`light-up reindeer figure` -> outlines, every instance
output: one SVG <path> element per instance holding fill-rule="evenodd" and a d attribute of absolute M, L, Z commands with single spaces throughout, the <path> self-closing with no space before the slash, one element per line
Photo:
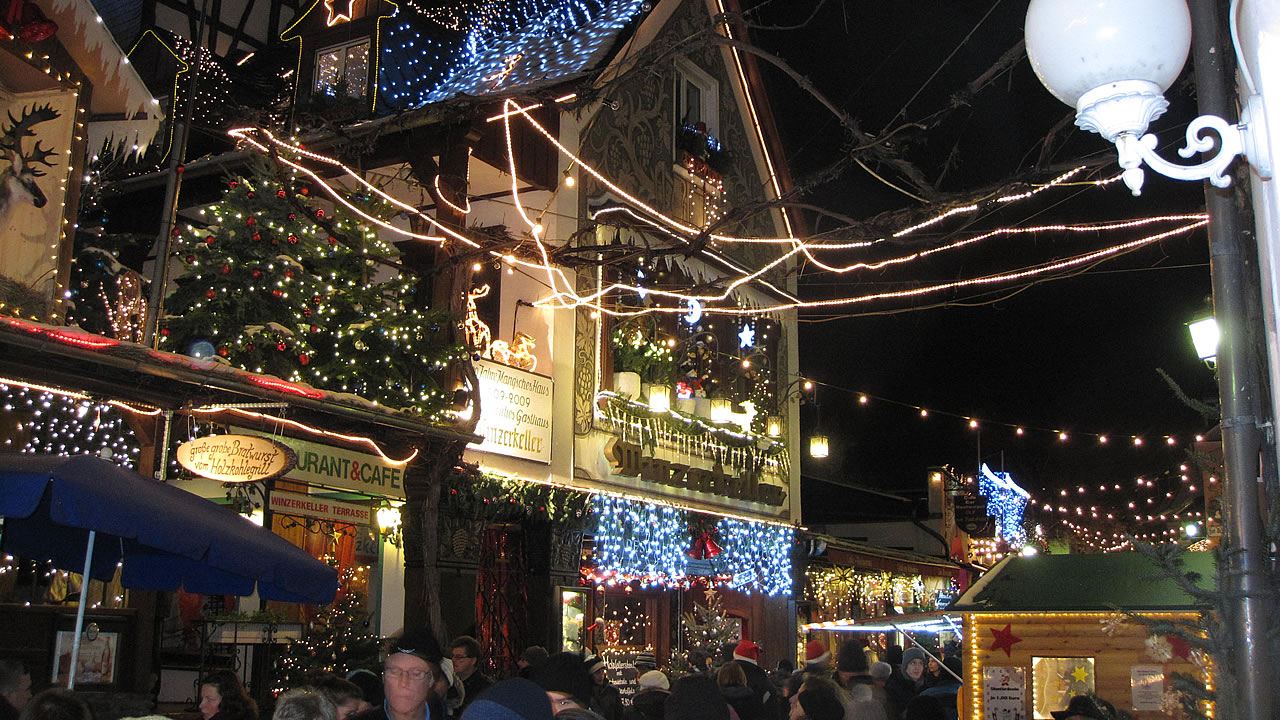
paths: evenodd
<path fill-rule="evenodd" d="M 491 333 L 489 327 L 479 319 L 475 301 L 488 295 L 490 291 L 490 286 L 486 284 L 479 288 L 468 291 L 466 309 L 463 324 L 465 338 L 467 343 L 476 355 L 482 357 L 487 356 L 491 342 Z"/>
<path fill-rule="evenodd" d="M 29 203 L 39 209 L 47 203 L 47 199 L 36 182 L 36 178 L 43 176 L 44 172 L 35 168 L 35 164 L 54 167 L 50 159 L 56 151 L 43 149 L 41 143 L 37 141 L 33 150 L 28 153 L 23 149 L 23 138 L 36 136 L 31 127 L 39 123 L 55 119 L 60 115 L 49 105 L 28 110 L 24 106 L 20 119 L 15 119 L 12 114 L 8 115 L 10 126 L 0 137 L 0 147 L 9 163 L 9 167 L 0 173 L 0 228 L 4 227 L 9 212 L 20 203 Z"/>

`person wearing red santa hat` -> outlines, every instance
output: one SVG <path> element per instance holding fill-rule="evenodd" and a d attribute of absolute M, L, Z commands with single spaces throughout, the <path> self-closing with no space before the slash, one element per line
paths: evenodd
<path fill-rule="evenodd" d="M 797 672 L 811 674 L 831 675 L 830 665 L 831 654 L 827 647 L 818 640 L 811 640 L 805 646 L 805 666 Z"/>
<path fill-rule="evenodd" d="M 748 686 L 765 709 L 767 717 L 777 717 L 782 713 L 780 704 L 781 694 L 777 688 L 770 680 L 765 670 L 758 666 L 761 648 L 750 640 L 744 639 L 734 648 L 733 657 L 733 662 L 740 665 L 746 677 Z"/>

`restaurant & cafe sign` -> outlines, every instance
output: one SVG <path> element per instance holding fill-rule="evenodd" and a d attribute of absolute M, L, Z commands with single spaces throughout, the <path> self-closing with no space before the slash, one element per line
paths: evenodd
<path fill-rule="evenodd" d="M 284 475 L 290 480 L 380 496 L 402 498 L 406 497 L 403 485 L 406 465 L 402 464 L 393 464 L 376 455 L 368 454 L 285 436 L 271 436 L 276 440 L 293 451 L 297 457 L 297 464 Z M 232 427 L 235 432 L 262 437 L 267 435 L 251 429 Z"/>

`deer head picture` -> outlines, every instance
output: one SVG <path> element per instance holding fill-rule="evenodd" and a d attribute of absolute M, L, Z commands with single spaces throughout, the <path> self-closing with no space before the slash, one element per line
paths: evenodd
<path fill-rule="evenodd" d="M 32 129 L 36 124 L 58 118 L 60 114 L 47 104 L 39 107 L 33 106 L 29 111 L 24 105 L 20 118 L 15 119 L 11 111 L 8 115 L 9 125 L 0 136 L 0 147 L 9 163 L 9 167 L 0 173 L 0 218 L 5 217 L 11 208 L 20 203 L 29 203 L 39 209 L 47 203 L 47 199 L 35 180 L 45 175 L 44 171 L 37 169 L 37 165 L 52 167 L 51 157 L 57 153 L 53 150 L 44 148 L 38 140 L 29 152 L 24 147 L 24 139 L 36 135 Z"/>

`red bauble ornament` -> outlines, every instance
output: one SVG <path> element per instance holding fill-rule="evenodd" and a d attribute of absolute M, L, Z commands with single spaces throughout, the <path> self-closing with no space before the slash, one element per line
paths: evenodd
<path fill-rule="evenodd" d="M 330 245 L 335 245 L 338 243 L 338 239 L 335 237 L 331 236 L 327 238 Z"/>
<path fill-rule="evenodd" d="M 229 182 L 229 187 L 233 189 L 237 187 L 238 186 L 238 182 L 233 180 Z"/>
<path fill-rule="evenodd" d="M 296 235 L 289 235 L 287 239 L 290 244 L 297 244 L 299 240 Z"/>
<path fill-rule="evenodd" d="M 313 304 L 318 305 L 323 301 L 323 297 L 321 296 L 315 296 L 312 300 Z"/>
<path fill-rule="evenodd" d="M 304 316 L 309 317 L 312 313 L 311 309 L 309 308 L 304 308 L 302 312 Z"/>
<path fill-rule="evenodd" d="M 208 245 L 212 245 L 215 243 L 216 239 L 214 236 L 210 235 L 205 238 L 205 243 Z"/>
<path fill-rule="evenodd" d="M 227 347 L 222 347 L 217 350 L 219 356 L 224 357 L 224 358 L 229 356 L 229 351 Z"/>
<path fill-rule="evenodd" d="M 291 269 L 287 269 L 285 272 L 285 276 L 288 278 L 292 279 L 294 276 L 294 271 Z"/>
<path fill-rule="evenodd" d="M 325 213 L 324 213 L 323 209 L 318 209 L 314 212 L 317 218 L 321 218 L 325 217 Z"/>
<path fill-rule="evenodd" d="M 251 352 L 253 351 L 255 347 L 253 343 L 247 343 L 245 347 L 245 351 Z"/>
<path fill-rule="evenodd" d="M 171 230 L 171 236 L 176 238 L 180 236 L 182 231 L 178 228 L 176 227 Z"/>
<path fill-rule="evenodd" d="M 228 274 L 231 272 L 231 268 L 229 264 L 224 264 L 224 265 L 221 269 L 222 274 Z"/>
<path fill-rule="evenodd" d="M 256 232 L 252 234 L 251 238 L 253 241 L 257 241 L 261 240 L 261 234 Z"/>
<path fill-rule="evenodd" d="M 246 220 L 246 224 L 250 226 L 252 226 L 256 225 L 256 218 L 252 217 L 251 217 Z"/>
<path fill-rule="evenodd" d="M 191 264 L 195 262 L 195 259 L 193 255 L 189 255 L 184 258 L 184 260 L 187 264 Z"/>
<path fill-rule="evenodd" d="M 299 193 L 305 196 L 309 195 L 309 188 L 305 186 L 304 186 L 300 188 L 299 189 Z"/>
<path fill-rule="evenodd" d="M 162 336 L 167 337 L 171 334 L 171 330 L 168 328 L 163 328 L 160 332 Z"/>
<path fill-rule="evenodd" d="M 252 273 L 252 277 L 256 279 L 261 277 L 262 273 L 260 270 L 254 270 Z"/>
<path fill-rule="evenodd" d="M 216 297 L 216 291 L 211 288 L 206 291 L 206 296 L 208 299 L 212 299 Z"/>
<path fill-rule="evenodd" d="M 256 193 L 255 193 L 251 191 L 245 194 L 248 199 L 252 199 L 256 197 Z"/>
<path fill-rule="evenodd" d="M 288 195 L 287 194 L 285 190 L 281 189 L 282 190 L 278 190 L 276 194 L 278 198 L 284 198 Z"/>
<path fill-rule="evenodd" d="M 298 357 L 300 364 L 305 365 L 309 364 L 309 355 L 305 353 L 301 353 Z"/>
<path fill-rule="evenodd" d="M 283 293 L 280 289 L 274 289 L 272 292 L 273 296 L 277 297 L 278 298 L 282 297 Z"/>
<path fill-rule="evenodd" d="M 319 332 L 320 328 L 318 326 L 312 325 L 309 327 L 311 333 L 314 333 Z"/>
<path fill-rule="evenodd" d="M 287 347 L 285 343 L 283 342 L 279 342 L 276 347 L 280 351 L 284 351 Z"/>
<path fill-rule="evenodd" d="M 292 221 L 296 219 L 296 215 L 292 213 L 291 213 L 287 216 L 288 220 Z"/>

